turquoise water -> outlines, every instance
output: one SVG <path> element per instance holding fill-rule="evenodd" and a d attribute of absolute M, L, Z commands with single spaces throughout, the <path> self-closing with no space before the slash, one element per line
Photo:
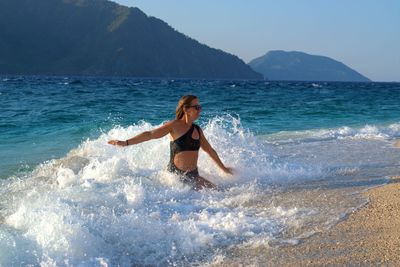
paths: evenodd
<path fill-rule="evenodd" d="M 399 150 L 392 145 L 400 136 L 400 83 L 344 83 L 153 80 L 77 77 L 1 77 L 0 82 L 0 265 L 25 264 L 42 264 L 98 266 L 104 263 L 112 266 L 149 265 L 174 266 L 201 265 L 220 262 L 232 248 L 269 246 L 282 243 L 296 244 L 299 240 L 335 223 L 347 214 L 366 202 L 357 192 L 386 182 L 388 176 L 397 174 L 400 167 Z M 127 138 L 160 125 L 173 117 L 177 102 L 183 94 L 196 94 L 204 108 L 199 122 L 208 139 L 226 164 L 236 169 L 235 177 L 225 177 L 204 153 L 200 155 L 199 168 L 201 174 L 224 188 L 222 192 L 193 193 L 165 170 L 169 155 L 168 139 L 164 138 L 124 149 L 120 149 L 107 145 L 107 140 Z M 317 201 L 310 201 L 310 193 Z"/>
<path fill-rule="evenodd" d="M 400 110 L 397 106 L 400 100 L 400 83 L 295 83 L 261 82 L 195 81 L 77 78 L 13 77 L 0 79 L 0 158 L 4 159 L 0 163 L 1 177 L 5 178 L 18 169 L 30 168 L 46 160 L 62 156 L 88 138 L 95 138 L 103 131 L 107 131 L 118 125 L 125 127 L 143 120 L 154 125 L 173 118 L 177 101 L 183 94 L 193 94 L 198 95 L 204 107 L 200 125 L 221 114 L 230 114 L 241 119 L 242 126 L 257 135 L 276 133 L 282 131 L 298 131 L 314 129 L 327 129 L 345 126 L 358 128 L 367 125 L 388 125 L 399 122 Z"/>

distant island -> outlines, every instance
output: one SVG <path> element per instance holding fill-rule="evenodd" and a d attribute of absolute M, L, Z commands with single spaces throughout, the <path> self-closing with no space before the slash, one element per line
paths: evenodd
<path fill-rule="evenodd" d="M 342 63 L 328 57 L 322 56 L 311 55 L 301 52 L 270 51 L 263 56 L 252 60 L 249 64 L 254 70 L 264 75 L 264 78 L 270 80 L 275 80 L 308 81 L 329 81 L 352 82 L 367 82 L 371 80 Z"/>
<path fill-rule="evenodd" d="M 238 57 L 217 49 L 211 48 L 175 30 L 162 20 L 148 16 L 137 8 L 130 8 L 105 0 L 0 0 L 0 75 L 26 74 L 33 75 L 94 75 L 109 76 L 191 78 L 200 79 L 262 79 L 262 75 L 254 71 Z"/>

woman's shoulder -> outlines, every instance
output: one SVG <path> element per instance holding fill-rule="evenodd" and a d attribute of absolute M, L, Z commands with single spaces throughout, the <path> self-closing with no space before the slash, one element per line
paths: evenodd
<path fill-rule="evenodd" d="M 173 128 L 179 125 L 180 122 L 178 121 L 180 120 L 174 119 L 173 120 L 167 121 L 163 123 L 164 126 L 168 126 Z"/>
<path fill-rule="evenodd" d="M 171 125 L 172 124 L 176 124 L 177 120 L 176 119 L 172 119 L 174 120 L 171 120 L 163 122 L 163 125 L 167 125 L 167 124 Z"/>
<path fill-rule="evenodd" d="M 176 119 L 172 119 L 174 120 L 167 121 L 163 123 L 163 125 L 167 125 L 171 127 L 182 126 L 182 120 Z M 199 130 L 201 131 L 201 127 L 198 125 L 194 123 L 193 122 L 193 126 Z"/>

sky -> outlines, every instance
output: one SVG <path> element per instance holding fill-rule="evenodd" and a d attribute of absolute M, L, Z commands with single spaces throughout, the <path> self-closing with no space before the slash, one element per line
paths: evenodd
<path fill-rule="evenodd" d="M 161 19 L 180 32 L 202 43 L 214 48 L 220 49 L 237 56 L 247 63 L 254 58 L 259 57 L 271 50 L 300 51 L 311 54 L 327 56 L 339 61 L 354 69 L 374 81 L 400 81 L 400 0 L 246 0 L 113 0 L 120 4 L 133 7 L 137 7 L 148 15 Z"/>

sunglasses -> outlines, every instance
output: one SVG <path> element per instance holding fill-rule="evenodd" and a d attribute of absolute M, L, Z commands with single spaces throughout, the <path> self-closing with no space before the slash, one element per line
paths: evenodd
<path fill-rule="evenodd" d="M 194 105 L 190 106 L 185 106 L 188 108 L 194 108 L 198 111 L 202 109 L 202 106 L 200 105 Z"/>

